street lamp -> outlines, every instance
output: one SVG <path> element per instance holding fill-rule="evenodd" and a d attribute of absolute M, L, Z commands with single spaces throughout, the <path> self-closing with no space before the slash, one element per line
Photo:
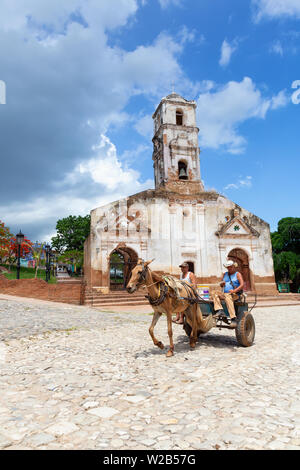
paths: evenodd
<path fill-rule="evenodd" d="M 49 244 L 45 245 L 46 259 L 46 281 L 47 283 L 50 279 L 50 258 L 51 248 Z"/>
<path fill-rule="evenodd" d="M 50 255 L 50 274 L 51 272 L 52 270 L 52 275 L 55 276 L 55 255 L 51 250 Z"/>
<path fill-rule="evenodd" d="M 16 236 L 16 241 L 18 246 L 17 259 L 17 279 L 20 279 L 20 260 L 21 250 L 21 246 L 24 240 L 24 234 L 20 231 Z"/>
<path fill-rule="evenodd" d="M 53 255 L 53 276 L 56 276 L 57 275 L 57 271 L 58 257 L 54 252 Z"/>

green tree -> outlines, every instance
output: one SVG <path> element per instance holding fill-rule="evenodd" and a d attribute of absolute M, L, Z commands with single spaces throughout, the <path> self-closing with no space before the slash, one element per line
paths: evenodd
<path fill-rule="evenodd" d="M 83 251 L 84 241 L 88 236 L 90 232 L 90 215 L 82 216 L 71 216 L 58 220 L 56 226 L 57 235 L 51 239 L 52 241 L 52 247 L 56 249 L 60 253 L 73 250 Z"/>
<path fill-rule="evenodd" d="M 74 265 L 75 273 L 77 272 L 77 268 L 82 266 L 83 264 L 83 251 L 75 250 L 70 250 L 66 251 L 58 258 L 60 262 L 65 263 L 69 263 Z"/>
<path fill-rule="evenodd" d="M 275 276 L 277 282 L 282 281 L 293 281 L 293 290 L 298 290 L 300 283 L 300 218 L 285 217 L 278 222 L 278 231 L 271 233 Z"/>
<path fill-rule="evenodd" d="M 40 266 L 41 262 L 42 255 L 44 250 L 44 245 L 47 243 L 40 243 L 36 242 L 31 248 L 32 254 L 35 261 L 35 279 L 37 279 L 38 270 Z"/>
<path fill-rule="evenodd" d="M 279 253 L 283 251 L 290 251 L 295 253 L 300 254 L 300 218 L 287 217 L 282 219 L 278 223 L 278 230 L 272 233 L 271 236 L 273 251 L 275 253 Z"/>
<path fill-rule="evenodd" d="M 300 274 L 300 256 L 295 253 L 291 252 L 282 252 L 280 253 L 274 253 L 273 257 L 274 261 L 274 268 L 276 277 L 278 281 L 282 280 L 287 282 L 290 280 L 295 281 Z"/>
<path fill-rule="evenodd" d="M 10 242 L 11 239 L 13 235 L 10 232 L 9 228 L 5 226 L 4 221 L 3 223 L 0 219 L 0 262 L 1 262 L 9 256 Z"/>

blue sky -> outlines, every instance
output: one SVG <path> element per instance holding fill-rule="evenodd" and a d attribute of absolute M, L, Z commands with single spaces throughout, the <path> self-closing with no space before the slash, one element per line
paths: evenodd
<path fill-rule="evenodd" d="M 271 230 L 276 230 L 278 219 L 288 216 L 299 216 L 299 133 L 300 111 L 298 88 L 292 88 L 292 84 L 300 79 L 300 0 L 70 0 L 63 2 L 56 0 L 1 0 L 0 33 L 0 78 L 6 85 L 6 104 L 0 104 L 0 152 L 1 164 L 0 217 L 14 232 L 20 229 L 32 240 L 49 240 L 54 233 L 57 219 L 70 215 L 85 215 L 93 208 L 128 195 L 153 187 L 152 144 L 152 115 L 161 98 L 174 90 L 187 99 L 196 99 L 202 177 L 207 189 L 213 188 L 270 223 Z"/>

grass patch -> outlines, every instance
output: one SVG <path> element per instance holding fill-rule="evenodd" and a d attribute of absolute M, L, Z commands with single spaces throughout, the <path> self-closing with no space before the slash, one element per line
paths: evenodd
<path fill-rule="evenodd" d="M 20 269 L 20 279 L 33 279 L 35 276 L 35 268 L 29 267 L 25 267 L 21 266 Z M 11 271 L 6 273 L 2 272 L 3 275 L 8 279 L 13 280 L 11 279 L 16 279 L 16 275 L 17 267 L 15 266 L 11 266 L 10 270 Z M 45 270 L 41 270 L 39 269 L 37 273 L 37 279 L 40 279 L 45 280 L 46 275 L 46 271 Z M 49 283 L 55 283 L 57 282 L 56 277 L 51 274 L 50 278 Z M 1 265 L 4 267 L 8 269 L 8 266 Z"/>

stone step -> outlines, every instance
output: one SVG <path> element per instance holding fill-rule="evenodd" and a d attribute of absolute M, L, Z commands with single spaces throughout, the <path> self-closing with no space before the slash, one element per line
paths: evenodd
<path fill-rule="evenodd" d="M 103 294 L 93 291 L 89 290 L 85 295 L 85 304 L 88 305 L 97 306 L 120 305 L 147 305 L 148 302 L 145 297 L 146 292 L 137 292 L 130 294 L 125 291 L 111 292 L 108 294 Z"/>
<path fill-rule="evenodd" d="M 96 299 L 105 302 L 112 301 L 110 302 L 115 302 L 123 300 L 132 300 L 130 301 L 136 300 L 140 300 L 144 298 L 145 296 L 146 295 L 136 296 L 130 296 L 132 297 L 126 296 L 115 297 L 109 296 L 85 295 L 85 299 L 89 300 L 94 299 Z"/>
<path fill-rule="evenodd" d="M 118 306 L 136 306 L 149 305 L 149 303 L 145 298 L 144 302 L 143 300 L 139 301 L 123 301 L 112 303 L 114 302 L 106 303 L 105 303 L 97 301 L 91 302 L 85 302 L 85 305 L 89 305 L 93 307 L 99 307 L 108 308 L 111 306 L 115 307 Z"/>
<path fill-rule="evenodd" d="M 264 302 L 268 301 L 277 302 L 296 301 L 300 302 L 300 297 L 294 297 L 294 296 L 283 298 L 277 296 L 271 297 L 270 297 L 261 296 L 257 297 L 257 302 Z M 247 296 L 247 302 L 253 302 L 255 301 L 255 297 L 251 297 Z"/>
<path fill-rule="evenodd" d="M 123 293 L 118 295 L 109 294 L 105 294 L 97 293 L 86 292 L 86 296 L 92 296 L 96 297 L 117 299 L 120 298 L 134 298 L 143 297 L 147 292 L 140 293 L 136 294 Z"/>
<path fill-rule="evenodd" d="M 57 279 L 57 284 L 70 285 L 78 284 L 82 284 L 82 281 L 80 280 L 72 280 L 68 279 L 64 280 L 60 279 Z"/>
<path fill-rule="evenodd" d="M 147 294 L 146 290 L 142 292 L 140 290 L 130 295 L 126 290 L 113 291 L 108 294 L 103 294 L 92 289 L 87 289 L 85 295 L 85 305 L 89 305 L 93 307 L 106 308 L 120 306 L 149 306 L 149 303 L 145 296 Z M 296 304 L 294 302 L 300 302 L 300 294 L 292 293 L 287 294 L 269 295 L 260 295 L 256 297 L 257 306 L 266 306 L 281 305 L 283 306 Z M 254 303 L 255 299 L 255 293 L 251 292 L 248 292 L 246 297 L 247 301 L 250 305 Z"/>
<path fill-rule="evenodd" d="M 131 294 L 126 291 L 127 290 L 117 291 L 119 292 L 110 291 L 109 293 L 105 294 L 95 289 L 94 290 L 88 289 L 86 287 L 86 292 L 90 294 L 92 294 L 104 296 L 109 296 L 118 297 L 121 295 L 130 296 L 143 295 L 144 292 L 146 292 L 146 290 L 139 290 Z"/>
<path fill-rule="evenodd" d="M 112 293 L 106 294 L 97 293 L 93 292 L 86 292 L 86 296 L 92 296 L 96 297 L 117 299 L 122 298 L 136 298 L 145 296 L 148 293 L 145 291 L 146 292 L 139 293 L 135 293 L 131 294 L 127 293 L 121 293 L 117 295 Z M 286 300 L 291 299 L 296 300 L 300 300 L 300 295 L 298 294 L 288 294 L 290 295 L 284 297 L 278 296 L 263 296 L 261 295 L 257 296 L 258 301 L 259 300 L 266 300 L 270 299 L 275 300 Z M 256 298 L 254 295 L 247 295 L 246 297 L 249 301 L 250 298 L 251 300 Z"/>
<path fill-rule="evenodd" d="M 113 304 L 117 305 L 122 303 L 123 304 L 130 302 L 131 303 L 135 303 L 133 304 L 144 302 L 148 302 L 147 300 L 142 298 L 138 299 L 120 299 L 116 300 L 112 299 L 103 300 L 98 298 L 93 298 L 95 299 L 85 299 L 85 303 L 89 303 L 88 302 L 93 304 L 97 303 L 101 303 L 103 305 L 108 305 Z"/>

